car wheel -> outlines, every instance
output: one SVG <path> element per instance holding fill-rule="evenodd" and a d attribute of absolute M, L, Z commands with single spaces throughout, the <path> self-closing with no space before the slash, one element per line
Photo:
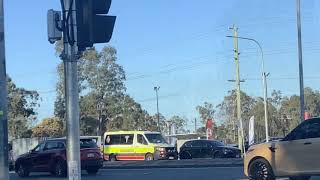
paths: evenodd
<path fill-rule="evenodd" d="M 191 155 L 189 153 L 183 152 L 180 154 L 180 159 L 192 159 Z"/>
<path fill-rule="evenodd" d="M 86 170 L 89 175 L 96 175 L 99 170 L 100 169 L 88 169 Z"/>
<path fill-rule="evenodd" d="M 214 158 L 223 158 L 223 154 L 221 152 L 218 152 L 214 153 L 213 159 Z"/>
<path fill-rule="evenodd" d="M 28 177 L 29 175 L 29 171 L 21 164 L 20 163 L 17 170 L 17 174 L 21 177 Z"/>
<path fill-rule="evenodd" d="M 150 161 L 154 160 L 154 158 L 152 154 L 149 153 L 145 155 L 145 159 L 146 161 Z"/>
<path fill-rule="evenodd" d="M 110 155 L 109 157 L 109 161 L 112 162 L 117 161 L 116 156 L 114 155 Z"/>
<path fill-rule="evenodd" d="M 275 176 L 274 176 L 272 168 L 268 162 L 266 160 L 262 159 L 257 159 L 250 163 L 249 168 L 249 178 L 252 180 L 275 180 Z"/>
<path fill-rule="evenodd" d="M 65 163 L 63 161 L 59 161 L 55 164 L 54 173 L 57 177 L 65 177 L 67 174 L 67 169 Z"/>
<path fill-rule="evenodd" d="M 288 179 L 293 180 L 308 180 L 312 177 L 308 176 L 299 176 L 297 177 L 291 177 Z"/>

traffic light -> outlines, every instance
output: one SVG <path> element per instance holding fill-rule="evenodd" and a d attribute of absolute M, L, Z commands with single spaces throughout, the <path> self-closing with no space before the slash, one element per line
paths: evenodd
<path fill-rule="evenodd" d="M 96 43 L 104 43 L 109 42 L 112 36 L 113 31 L 116 19 L 116 16 L 109 16 L 107 15 L 109 11 L 111 4 L 111 0 L 76 0 L 76 8 L 77 16 L 76 14 L 77 32 L 77 42 L 78 50 L 81 51 L 85 50 L 88 47 L 92 47 Z"/>

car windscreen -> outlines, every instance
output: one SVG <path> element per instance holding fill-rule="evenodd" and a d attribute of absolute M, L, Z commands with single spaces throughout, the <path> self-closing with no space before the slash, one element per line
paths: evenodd
<path fill-rule="evenodd" d="M 97 144 L 96 143 L 93 139 L 80 139 L 80 147 L 81 149 L 86 148 L 98 148 Z"/>
<path fill-rule="evenodd" d="M 150 143 L 156 143 L 154 144 L 161 143 L 167 143 L 166 141 L 161 134 L 145 134 L 146 137 Z"/>

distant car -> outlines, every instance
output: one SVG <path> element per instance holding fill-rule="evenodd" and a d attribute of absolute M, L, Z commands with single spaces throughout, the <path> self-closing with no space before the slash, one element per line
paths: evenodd
<path fill-rule="evenodd" d="M 180 159 L 184 159 L 203 158 L 240 158 L 241 154 L 240 150 L 229 146 L 225 146 L 222 142 L 218 141 L 210 140 L 193 140 L 185 142 L 181 147 L 180 150 Z"/>
<path fill-rule="evenodd" d="M 21 177 L 28 177 L 30 172 L 49 172 L 53 175 L 60 177 L 67 176 L 67 168 L 66 145 L 66 141 L 65 137 L 60 139 L 55 139 L 47 140 L 39 144 L 33 149 L 28 153 L 22 155 L 18 157 L 15 163 L 15 170 L 17 174 Z M 84 139 L 80 139 L 81 163 L 81 169 L 86 171 L 90 174 L 96 174 L 103 164 L 103 159 L 100 150 L 95 141 L 91 139 L 86 138 Z"/>
<path fill-rule="evenodd" d="M 319 153 L 320 149 L 320 118 L 308 119 L 302 123 L 281 140 L 273 141 L 266 143 L 259 144 L 251 146 L 247 152 L 244 159 L 244 174 L 253 180 L 274 180 L 278 177 L 288 177 L 292 180 L 309 180 L 311 176 L 320 176 L 320 157 Z"/>

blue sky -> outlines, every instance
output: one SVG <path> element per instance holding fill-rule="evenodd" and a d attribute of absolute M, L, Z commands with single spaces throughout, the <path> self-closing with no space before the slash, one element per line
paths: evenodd
<path fill-rule="evenodd" d="M 109 14 L 118 16 L 113 37 L 109 44 L 117 48 L 119 62 L 124 68 L 127 74 L 127 92 L 151 114 L 155 114 L 156 108 L 154 86 L 160 86 L 159 99 L 160 112 L 168 118 L 174 115 L 184 116 L 190 119 L 198 117 L 195 107 L 207 101 L 215 105 L 219 104 L 230 89 L 234 88 L 234 84 L 226 81 L 235 77 L 235 67 L 232 54 L 233 44 L 232 40 L 224 37 L 233 33 L 227 28 L 235 24 L 239 27 L 239 36 L 254 38 L 260 42 L 265 53 L 266 69 L 270 74 L 268 81 L 269 92 L 274 89 L 280 90 L 286 95 L 298 94 L 299 90 L 299 79 L 290 79 L 298 76 L 297 39 L 295 5 L 295 0 L 258 0 L 254 1 L 246 0 L 207 0 L 197 1 L 175 0 L 114 0 Z M 41 106 L 38 110 L 39 119 L 53 115 L 55 95 L 54 91 L 57 79 L 56 66 L 60 61 L 54 52 L 54 46 L 47 42 L 46 13 L 48 9 L 60 9 L 59 0 L 52 0 L 48 1 L 38 0 L 23 1 L 19 0 L 5 0 L 5 18 L 7 71 L 17 85 L 32 90 L 38 90 L 42 98 Z M 320 77 L 319 72 L 320 38 L 318 34 L 320 30 L 320 20 L 319 15 L 320 3 L 316 0 L 302 0 L 302 24 L 304 59 L 305 85 L 319 90 Z M 253 96 L 262 96 L 260 76 L 260 56 L 257 46 L 251 42 L 241 40 L 239 44 L 240 52 L 240 73 L 242 79 L 248 79 L 242 86 L 242 90 Z M 98 45 L 99 49 L 104 45 Z"/>

